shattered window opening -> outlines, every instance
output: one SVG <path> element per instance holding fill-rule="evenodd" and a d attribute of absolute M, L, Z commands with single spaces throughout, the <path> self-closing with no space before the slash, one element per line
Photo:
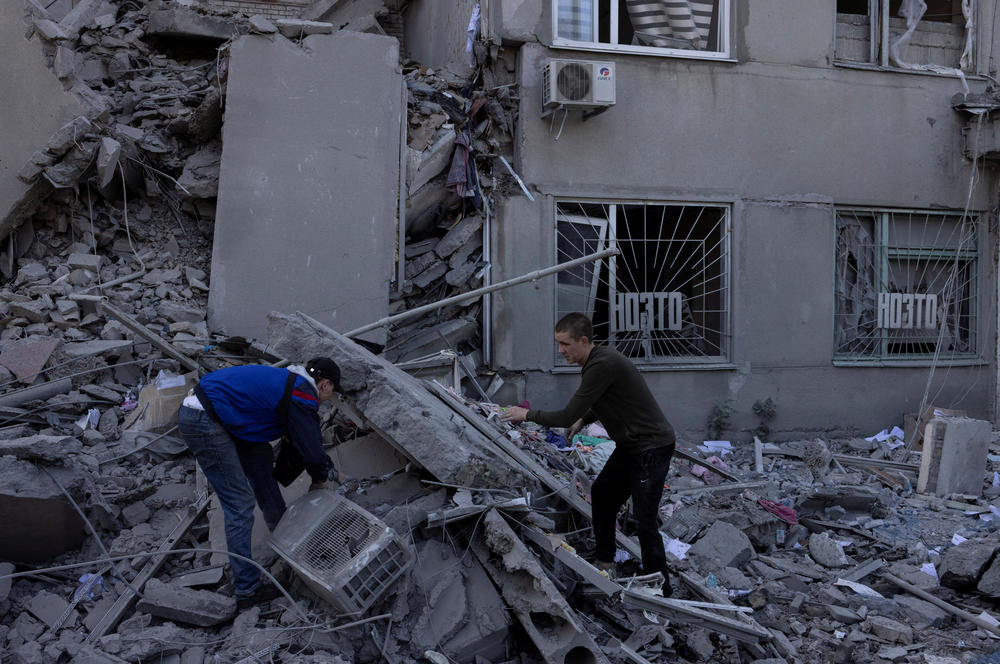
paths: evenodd
<path fill-rule="evenodd" d="M 888 4 L 888 21 L 883 21 L 881 0 L 837 0 L 835 28 L 836 34 L 835 60 L 841 64 L 858 63 L 955 75 L 974 71 L 973 42 L 975 7 L 973 0 L 891 0 Z"/>
<path fill-rule="evenodd" d="M 552 0 L 553 45 L 579 47 L 594 50 L 610 50 L 672 55 L 725 58 L 729 56 L 729 0 Z"/>
<path fill-rule="evenodd" d="M 556 281 L 556 319 L 578 310 L 593 319 L 595 341 L 615 348 L 640 363 L 655 364 L 727 361 L 731 336 L 729 328 L 729 210 L 728 206 L 672 203 L 618 202 L 558 202 L 556 212 L 556 262 L 565 262 L 608 248 L 618 248 L 620 254 L 558 273 Z M 556 366 L 565 366 L 565 361 L 556 353 Z"/>
<path fill-rule="evenodd" d="M 977 354 L 978 296 L 978 217 L 957 213 L 888 211 L 840 209 L 837 216 L 834 359 L 891 359 L 970 358 Z"/>

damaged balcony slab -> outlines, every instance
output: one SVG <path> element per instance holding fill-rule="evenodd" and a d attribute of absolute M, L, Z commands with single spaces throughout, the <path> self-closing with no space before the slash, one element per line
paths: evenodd
<path fill-rule="evenodd" d="M 263 337 L 265 313 L 276 308 L 309 311 L 334 329 L 348 330 L 386 315 L 396 233 L 395 221 L 398 204 L 398 159 L 384 156 L 399 154 L 403 80 L 398 70 L 398 43 L 394 38 L 344 31 L 328 35 L 310 35 L 299 46 L 283 37 L 244 36 L 232 43 L 209 299 L 209 328 L 215 330 L 238 330 L 241 335 Z M 262 261 L 245 260 L 249 254 L 267 257 Z"/>
<path fill-rule="evenodd" d="M 379 434 L 409 458 L 414 460 L 441 481 L 473 487 L 533 489 L 537 484 L 498 450 L 488 437 L 466 422 L 425 388 L 421 382 L 342 335 L 318 330 L 303 317 L 272 312 L 268 317 L 268 341 L 273 353 L 288 357 L 310 357 L 324 355 L 333 358 L 342 369 L 341 381 L 344 392 Z"/>

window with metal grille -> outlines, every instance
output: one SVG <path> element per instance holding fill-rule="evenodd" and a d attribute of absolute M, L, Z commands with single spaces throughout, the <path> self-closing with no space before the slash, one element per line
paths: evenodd
<path fill-rule="evenodd" d="M 553 45 L 601 50 L 631 51 L 658 54 L 722 58 L 729 57 L 729 0 L 552 0 Z"/>
<path fill-rule="evenodd" d="M 925 211 L 901 211 L 858 209 L 839 209 L 837 213 L 834 358 L 844 360 L 894 360 L 975 357 L 978 350 L 976 336 L 978 317 L 978 218 L 974 215 Z"/>
<path fill-rule="evenodd" d="M 729 255 L 730 217 L 729 206 L 678 203 L 561 201 L 556 208 L 557 262 L 566 262 L 610 247 L 619 249 L 620 254 L 558 273 L 556 281 L 556 320 L 571 312 L 583 312 L 593 320 L 595 341 L 615 348 L 639 363 L 660 364 L 725 362 L 730 350 Z M 566 362 L 556 353 L 557 366 Z"/>

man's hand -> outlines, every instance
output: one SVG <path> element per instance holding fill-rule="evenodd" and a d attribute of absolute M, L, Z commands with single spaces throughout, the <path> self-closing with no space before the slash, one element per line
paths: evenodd
<path fill-rule="evenodd" d="M 581 430 L 584 425 L 582 419 L 577 419 L 569 428 L 566 433 L 567 442 L 572 442 L 572 440 L 579 431 Z"/>
<path fill-rule="evenodd" d="M 360 484 L 359 480 L 353 477 L 338 472 L 336 481 L 345 488 L 346 492 L 350 493 L 355 491 L 359 488 Z"/>
<path fill-rule="evenodd" d="M 509 406 L 502 414 L 503 421 L 513 423 L 517 423 L 525 421 L 528 409 L 517 406 Z"/>

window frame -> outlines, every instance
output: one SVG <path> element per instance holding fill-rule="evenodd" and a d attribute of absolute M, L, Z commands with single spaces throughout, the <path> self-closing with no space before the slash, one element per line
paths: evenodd
<path fill-rule="evenodd" d="M 612 53 L 625 53 L 666 57 L 735 62 L 731 54 L 732 48 L 731 8 L 732 0 L 714 0 L 718 5 L 718 32 L 721 49 L 716 51 L 705 51 L 625 44 L 617 44 L 617 37 L 619 21 L 619 11 L 618 2 L 612 0 L 610 4 L 609 33 L 613 42 L 605 43 L 596 40 L 600 35 L 598 5 L 601 0 L 591 0 L 594 8 L 593 17 L 593 32 L 596 37 L 594 41 L 574 40 L 559 36 L 559 23 L 558 0 L 548 0 L 551 17 L 551 46 L 562 49 Z"/>
<path fill-rule="evenodd" d="M 892 36 L 887 9 L 889 0 L 868 0 L 869 8 L 868 18 L 868 39 L 869 57 L 868 61 L 847 60 L 838 56 L 837 47 L 839 37 L 840 15 L 834 1 L 833 22 L 833 55 L 832 62 L 834 66 L 852 69 L 857 69 L 960 78 L 959 74 L 951 72 L 917 68 L 898 67 L 890 63 L 891 40 Z M 975 18 L 972 29 L 974 33 L 968 69 L 962 70 L 959 65 L 952 68 L 960 71 L 963 77 L 978 77 L 979 73 L 978 59 L 979 47 L 978 33 L 979 17 L 979 0 L 972 0 L 972 13 Z M 938 65 L 948 70 L 949 65 Z M 923 63 L 928 66 L 937 63 Z"/>
<path fill-rule="evenodd" d="M 984 212 L 970 211 L 837 206 L 835 210 L 834 236 L 832 336 L 832 362 L 834 366 L 853 367 L 923 367 L 939 364 L 951 366 L 970 366 L 984 364 L 983 306 L 981 288 L 983 274 Z M 847 215 L 871 217 L 873 221 L 873 246 L 876 293 L 888 292 L 891 273 L 890 263 L 925 259 L 946 260 L 945 266 L 949 271 L 956 260 L 966 263 L 969 276 L 968 297 L 963 299 L 972 309 L 969 318 L 969 351 L 912 353 L 890 353 L 888 347 L 892 340 L 887 327 L 878 341 L 878 353 L 868 356 L 855 353 L 838 351 L 839 315 L 839 257 L 839 228 L 836 219 Z M 973 225 L 973 246 L 963 247 L 960 237 L 957 246 L 891 246 L 890 239 L 893 215 L 924 215 L 963 224 L 967 218 Z M 948 319 L 942 319 L 935 330 L 939 330 Z M 950 310 L 954 305 L 949 303 L 946 307 Z"/>
<path fill-rule="evenodd" d="M 555 264 L 572 259 L 559 255 L 560 222 L 581 223 L 587 219 L 598 230 L 598 250 L 617 247 L 618 207 L 623 206 L 646 206 L 712 208 L 720 210 L 722 215 L 718 248 L 722 263 L 718 274 L 724 293 L 721 299 L 723 310 L 719 314 L 720 355 L 656 356 L 652 359 L 641 357 L 629 357 L 640 371 L 650 371 L 706 369 L 731 369 L 733 349 L 733 297 L 732 278 L 733 216 L 734 204 L 730 201 L 706 200 L 667 200 L 567 197 L 554 198 L 552 210 Z M 605 219 L 561 212 L 560 207 L 573 204 L 608 206 L 608 213 Z M 611 255 L 603 266 L 609 281 L 607 305 L 612 308 L 614 290 L 610 285 L 617 275 L 619 255 Z M 553 354 L 553 371 L 557 373 L 578 370 L 577 366 L 569 364 L 554 349 Z M 555 274 L 552 327 L 565 313 L 559 309 L 559 277 Z M 615 329 L 614 315 L 609 311 L 609 332 L 613 334 Z M 609 339 L 601 341 L 613 349 L 617 346 Z M 598 301 L 595 293 L 595 309 Z"/>

